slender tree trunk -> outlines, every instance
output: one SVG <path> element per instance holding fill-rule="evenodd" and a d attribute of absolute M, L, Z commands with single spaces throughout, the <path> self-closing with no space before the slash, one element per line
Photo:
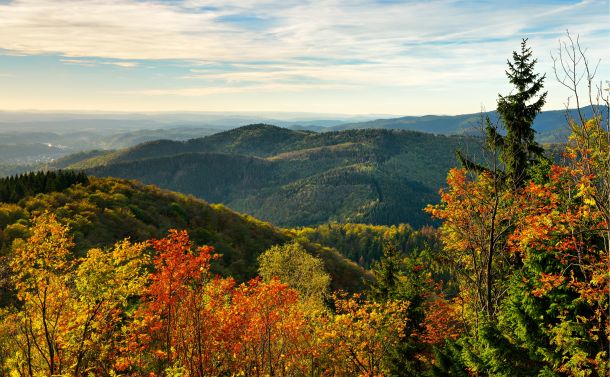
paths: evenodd
<path fill-rule="evenodd" d="M 85 354 L 84 344 L 89 331 L 89 328 L 93 319 L 97 314 L 98 310 L 100 309 L 103 301 L 98 303 L 91 314 L 87 319 L 84 326 L 79 346 L 79 349 L 77 353 L 77 360 L 76 365 L 74 369 L 74 376 L 76 377 L 80 375 L 80 370 L 83 358 Z"/>
<path fill-rule="evenodd" d="M 50 375 L 55 375 L 55 346 L 50 333 L 47 322 L 48 318 L 47 311 L 47 293 L 48 279 L 46 280 L 47 286 L 45 286 L 43 294 L 43 299 L 41 309 L 42 319 L 45 336 L 49 354 L 49 363 Z"/>
<path fill-rule="evenodd" d="M 168 307 L 166 337 L 166 350 L 167 354 L 166 358 L 167 360 L 168 366 L 171 365 L 172 360 L 171 359 L 171 342 L 172 310 L 171 299 L 172 301 L 172 281 L 170 277 L 169 286 L 168 303 Z"/>
<path fill-rule="evenodd" d="M 30 377 L 34 377 L 32 363 L 31 346 L 30 339 L 29 335 L 27 331 L 27 325 L 24 330 L 25 336 L 26 334 L 27 355 L 27 364 L 29 375 Z M 29 323 L 30 328 L 31 326 L 31 319 L 28 319 Z"/>
<path fill-rule="evenodd" d="M 494 206 L 492 212 L 490 234 L 487 265 L 486 268 L 487 279 L 486 294 L 486 306 L 488 318 L 491 318 L 493 313 L 492 302 L 493 270 L 493 260 L 496 242 L 495 241 L 496 234 L 495 223 L 499 201 L 497 190 L 496 190 L 494 202 Z M 494 183 L 495 186 L 498 183 Z"/>

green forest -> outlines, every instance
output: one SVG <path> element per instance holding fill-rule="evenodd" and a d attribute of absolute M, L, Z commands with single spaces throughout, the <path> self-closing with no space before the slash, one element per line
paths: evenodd
<path fill-rule="evenodd" d="M 85 173 L 81 172 L 67 171 L 58 170 L 60 171 L 33 172 L 4 178 L 0 178 L 0 202 L 15 203 L 28 196 L 32 196 L 39 193 L 46 193 L 60 191 L 78 183 L 87 183 L 88 179 Z"/>
<path fill-rule="evenodd" d="M 583 74 L 591 95 L 601 100 L 567 120 L 571 135 L 567 143 L 548 152 L 536 140 L 532 124 L 546 102 L 545 75 L 538 73 L 532 50 L 525 39 L 507 62 L 506 75 L 513 90 L 497 97 L 498 120 L 482 118 L 482 137 L 442 136 L 407 131 L 362 129 L 323 133 L 289 130 L 267 125 L 254 125 L 183 142 L 161 140 L 118 151 L 70 156 L 62 170 L 23 174 L 0 180 L 0 376 L 477 376 L 598 377 L 610 375 L 609 287 L 610 227 L 610 104 L 607 92 L 596 93 L 587 59 L 577 44 L 568 51 L 582 54 Z M 566 82 L 578 97 L 579 82 L 568 68 Z"/>
<path fill-rule="evenodd" d="M 242 127 L 202 138 L 182 142 L 163 140 L 143 144 L 123 150 L 106 153 L 89 158 L 84 154 L 79 162 L 75 157 L 57 167 L 83 169 L 92 176 L 129 178 L 187 194 L 192 194 L 209 202 L 222 203 L 236 210 L 283 227 L 320 225 L 329 222 L 354 223 L 369 223 L 379 225 L 407 223 L 415 227 L 433 224 L 433 220 L 422 211 L 426 204 L 437 200 L 437 189 L 443 185 L 446 174 L 456 163 L 455 150 L 464 149 L 478 156 L 481 151 L 480 141 L 471 137 L 434 135 L 409 131 L 387 130 L 353 130 L 319 133 L 304 131 L 294 131 L 270 125 L 259 124 Z"/>

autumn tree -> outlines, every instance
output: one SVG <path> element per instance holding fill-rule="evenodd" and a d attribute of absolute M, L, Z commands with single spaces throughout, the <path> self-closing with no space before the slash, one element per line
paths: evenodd
<path fill-rule="evenodd" d="M 390 365 L 387 360 L 392 351 L 406 334 L 404 317 L 409 303 L 405 301 L 390 300 L 384 303 L 363 300 L 358 295 L 351 297 L 335 295 L 336 314 L 321 328 L 322 345 L 321 349 L 326 355 L 326 372 L 337 375 L 372 376 L 384 375 L 390 373 Z"/>
<path fill-rule="evenodd" d="M 606 251 L 610 254 L 610 87 L 610 82 L 597 81 L 596 74 L 600 62 L 595 63 L 591 62 L 582 46 L 578 37 L 574 38 L 568 31 L 566 37 L 560 41 L 557 53 L 553 55 L 554 65 L 554 70 L 557 81 L 569 90 L 570 96 L 566 104 L 567 109 L 570 105 L 570 99 L 576 106 L 576 114 L 566 111 L 568 121 L 572 135 L 568 143 L 569 147 L 568 152 L 572 164 L 593 178 L 590 183 L 591 187 L 590 192 L 591 197 L 595 202 L 595 206 L 606 220 Z M 584 104 L 587 104 L 590 111 L 585 111 Z"/>
<path fill-rule="evenodd" d="M 259 275 L 267 282 L 277 278 L 299 292 L 304 305 L 309 305 L 321 309 L 325 307 L 325 301 L 328 297 L 329 293 L 330 277 L 324 268 L 324 264 L 322 260 L 309 254 L 300 243 L 297 242 L 293 243 L 274 246 L 259 256 Z"/>
<path fill-rule="evenodd" d="M 494 320 L 477 323 L 476 332 L 469 332 L 447 346 L 437 357 L 435 368 L 439 375 L 460 375 L 461 371 L 452 367 L 458 365 L 470 374 L 494 376 L 520 375 L 601 376 L 608 373 L 608 218 L 608 188 L 610 127 L 599 103 L 593 103 L 593 75 L 583 51 L 568 35 L 570 43 L 561 44 L 564 55 L 560 59 L 560 68 L 563 72 L 562 83 L 570 89 L 580 108 L 578 81 L 582 78 L 587 82 L 592 119 L 581 108 L 576 110 L 577 117 L 567 116 L 572 134 L 566 147 L 564 166 L 545 164 L 530 164 L 522 181 L 518 176 L 507 177 L 508 189 L 501 186 L 499 200 L 492 200 L 494 195 L 479 195 L 492 186 L 494 174 L 484 171 L 469 178 L 465 171 L 452 171 L 449 176 L 449 190 L 441 193 L 441 206 L 429 207 L 431 213 L 444 221 L 441 230 L 449 260 L 459 270 L 467 266 L 470 271 L 463 275 L 460 296 L 468 303 L 480 301 L 476 296 L 478 283 L 482 264 L 475 254 L 466 253 L 482 235 L 491 234 L 500 229 L 500 256 L 507 260 L 502 264 L 492 263 L 493 270 L 503 282 L 494 289 L 499 293 L 494 302 Z M 490 211 L 492 201 L 500 203 L 494 216 L 482 221 Z M 607 95 L 598 89 L 597 101 L 608 103 Z M 476 321 L 480 316 L 465 312 L 468 322 Z M 510 160 L 500 155 L 508 173 Z M 492 217 L 499 221 L 495 226 L 480 226 L 490 223 Z M 502 138 L 498 144 L 504 149 L 507 138 Z M 577 67 L 582 61 L 586 65 L 579 71 Z M 519 167 L 519 155 L 512 162 Z M 468 195 L 477 198 L 470 202 Z M 491 238 L 484 239 L 487 246 Z"/>
<path fill-rule="evenodd" d="M 28 241 L 21 240 L 15 243 L 12 265 L 15 275 L 18 298 L 22 304 L 22 308 L 14 320 L 19 322 L 16 341 L 24 361 L 19 366 L 27 376 L 42 373 L 56 375 L 64 373 L 68 366 L 61 336 L 62 328 L 68 325 L 70 291 L 65 277 L 71 271 L 72 263 L 69 258 L 70 248 L 74 245 L 67 226 L 61 225 L 53 214 L 45 214 L 35 219 Z"/>
<path fill-rule="evenodd" d="M 441 277 L 443 271 L 433 266 L 433 255 L 428 247 L 420 251 L 412 250 L 410 256 L 400 256 L 392 242 L 388 242 L 384 250 L 384 254 L 380 261 L 373 265 L 372 271 L 375 278 L 371 285 L 370 296 L 379 303 L 408 302 L 407 308 L 401 312 L 405 334 L 395 346 L 390 349 L 385 361 L 388 371 L 391 375 L 406 376 L 419 376 L 432 361 L 434 347 L 444 344 L 445 340 L 455 340 L 460 332 L 460 321 L 457 314 L 458 304 L 445 296 L 445 285 Z"/>
<path fill-rule="evenodd" d="M 571 166 L 565 167 L 553 166 L 549 183 L 542 185 L 532 183 L 527 189 L 528 204 L 523 209 L 526 215 L 511 237 L 511 248 L 522 256 L 523 266 L 510 282 L 510 292 L 502 322 L 506 322 L 505 328 L 512 338 L 518 341 L 520 346 L 529 351 L 531 360 L 537 362 L 540 370 L 571 375 L 606 375 L 608 368 L 608 291 L 607 253 L 604 248 L 603 230 L 605 219 L 595 206 L 590 193 L 591 185 L 589 176 Z M 530 361 L 530 369 L 535 364 Z"/>
<path fill-rule="evenodd" d="M 154 259 L 154 270 L 150 275 L 151 284 L 146 290 L 143 303 L 131 328 L 123 359 L 119 363 L 119 369 L 136 373 L 156 372 L 161 373 L 185 373 L 190 376 L 201 376 L 231 374 L 260 375 L 293 374 L 296 370 L 305 375 L 312 368 L 307 339 L 311 333 L 307 328 L 298 292 L 274 277 L 265 282 L 255 279 L 246 284 L 236 285 L 232 278 L 211 277 L 209 272 L 210 262 L 215 256 L 211 247 L 202 247 L 195 250 L 185 231 L 172 230 L 167 238 L 151 242 L 158 253 Z"/>
<path fill-rule="evenodd" d="M 517 199 L 511 191 L 497 191 L 492 174 L 483 172 L 471 180 L 465 169 L 452 169 L 447 177 L 448 189 L 441 191 L 441 203 L 425 209 L 434 217 L 443 221 L 441 228 L 441 236 L 445 246 L 445 252 L 438 257 L 450 266 L 460 286 L 460 294 L 472 315 L 473 321 L 467 325 L 478 325 L 478 318 L 483 315 L 491 319 L 497 312 L 497 304 L 506 292 L 503 279 L 510 275 L 512 263 L 505 241 L 514 224 L 519 207 L 515 204 Z"/>
<path fill-rule="evenodd" d="M 8 361 L 8 370 L 23 375 L 60 375 L 109 374 L 118 352 L 117 344 L 120 340 L 120 331 L 130 299 L 139 294 L 146 282 L 143 266 L 146 262 L 144 255 L 145 243 L 133 244 L 127 241 L 119 242 L 110 250 L 91 249 L 83 259 L 74 259 L 72 251 L 74 244 L 67 226 L 60 224 L 54 215 L 46 213 L 36 218 L 27 239 L 15 241 L 12 263 L 20 306 L 19 311 L 7 314 L 2 321 L 3 338 L 7 340 L 14 354 Z"/>
<path fill-rule="evenodd" d="M 126 351 L 135 355 L 144 349 L 154 351 L 158 361 L 157 368 L 160 372 L 173 365 L 175 358 L 184 355 L 185 350 L 179 350 L 180 346 L 195 346 L 190 344 L 184 344 L 177 324 L 188 318 L 193 321 L 197 318 L 193 311 L 197 311 L 200 303 L 202 287 L 208 279 L 210 262 L 215 256 L 211 247 L 201 247 L 195 251 L 186 231 L 171 230 L 166 238 L 150 241 L 157 254 L 153 258 L 154 271 L 149 275 L 150 282 L 143 294 L 143 302 L 139 310 L 132 334 L 132 339 Z M 151 336 L 139 337 L 141 330 Z M 191 326 L 182 322 L 181 326 Z M 141 367 L 141 359 L 136 366 Z M 131 357 L 131 363 L 135 357 Z"/>
<path fill-rule="evenodd" d="M 235 339 L 236 355 L 236 368 L 232 371 L 246 375 L 303 375 L 312 373 L 313 365 L 309 362 L 311 349 L 308 347 L 310 334 L 305 316 L 302 310 L 303 306 L 299 304 L 299 292 L 276 279 L 266 282 L 255 279 L 248 283 L 240 285 L 236 290 L 232 299 L 232 318 L 242 325 L 239 338 Z"/>
<path fill-rule="evenodd" d="M 565 151 L 565 166 L 552 166 L 548 179 L 543 182 L 531 183 L 524 193 L 528 199 L 523 209 L 524 217 L 511 237 L 511 248 L 522 257 L 523 267 L 513 278 L 505 315 L 506 333 L 528 351 L 531 359 L 529 367 L 548 374 L 601 376 L 609 373 L 608 356 L 608 302 L 609 290 L 608 261 L 610 250 L 608 244 L 609 235 L 610 179 L 610 152 L 609 99 L 600 82 L 596 87 L 594 79 L 596 69 L 591 65 L 579 41 L 568 33 L 567 38 L 560 42 L 559 54 L 555 59 L 556 78 L 569 90 L 578 108 L 567 116 L 571 133 Z M 580 82 L 585 83 L 585 95 L 581 96 Z M 588 103 L 590 114 L 583 108 L 583 103 Z"/>
<path fill-rule="evenodd" d="M 567 166 L 552 165 L 546 179 L 539 182 L 532 182 L 520 192 L 520 221 L 516 223 L 508 244 L 511 253 L 517 254 L 523 264 L 505 282 L 507 294 L 502 302 L 495 324 L 482 326 L 478 338 L 462 338 L 460 356 L 469 370 L 494 376 L 517 375 L 604 376 L 608 374 L 608 312 L 609 282 L 606 245 L 606 220 L 594 196 L 596 183 L 604 171 L 588 169 L 591 165 L 583 160 L 590 158 L 588 153 L 575 153 L 567 146 Z M 594 127 L 594 121 L 590 121 L 583 126 Z M 579 132 L 570 139 L 583 137 Z"/>
<path fill-rule="evenodd" d="M 545 76 L 534 73 L 535 61 L 525 39 L 521 42 L 521 51 L 513 53 L 512 62 L 508 61 L 507 77 L 517 92 L 506 96 L 499 95 L 497 110 L 502 124 L 506 131 L 504 136 L 488 117 L 484 120 L 486 133 L 485 146 L 490 160 L 487 166 L 478 164 L 458 153 L 459 158 L 465 170 L 452 170 L 448 177 L 448 189 L 441 192 L 441 204 L 427 207 L 427 211 L 442 221 L 442 238 L 446 249 L 453 252 L 446 260 L 453 268 L 463 287 L 462 295 L 477 319 L 473 323 L 477 329 L 480 315 L 486 320 L 493 319 L 497 313 L 497 306 L 506 292 L 500 281 L 511 275 L 512 265 L 519 261 L 507 254 L 506 241 L 517 219 L 518 205 L 515 200 L 521 187 L 525 185 L 532 169 L 541 158 L 543 150 L 534 140 L 533 121 L 545 103 L 546 93 L 538 94 L 542 89 Z"/>
<path fill-rule="evenodd" d="M 107 250 L 99 249 L 90 249 L 86 257 L 80 260 L 74 272 L 72 298 L 70 302 L 70 315 L 66 337 L 66 348 L 70 350 L 72 357 L 70 368 L 73 375 L 78 376 L 86 373 L 109 374 L 117 357 L 122 335 L 120 330 L 123 325 L 130 307 L 130 300 L 139 296 L 148 282 L 145 270 L 148 260 L 145 250 L 148 246 L 147 243 L 133 243 L 125 240 L 115 244 L 113 248 Z"/>

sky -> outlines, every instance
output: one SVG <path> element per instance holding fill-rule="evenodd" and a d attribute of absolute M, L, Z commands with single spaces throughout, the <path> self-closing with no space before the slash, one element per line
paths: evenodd
<path fill-rule="evenodd" d="M 365 0 L 0 0 L 0 110 L 145 111 L 307 112 L 345 114 L 392 114 L 396 115 L 461 114 L 494 109 L 498 95 L 511 93 L 505 74 L 506 61 L 526 37 L 538 60 L 537 71 L 547 74 L 546 84 L 549 94 L 546 109 L 562 109 L 570 93 L 555 81 L 552 58 L 567 30 L 580 41 L 594 65 L 600 60 L 597 79 L 610 80 L 610 0 L 423 1 Z"/>

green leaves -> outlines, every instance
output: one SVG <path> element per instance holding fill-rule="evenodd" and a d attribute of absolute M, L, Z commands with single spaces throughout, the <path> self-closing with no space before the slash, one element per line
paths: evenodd
<path fill-rule="evenodd" d="M 279 246 L 274 246 L 259 256 L 259 274 L 264 280 L 268 282 L 276 278 L 299 292 L 301 299 L 305 305 L 315 307 L 321 309 L 325 307 L 325 302 L 329 297 L 330 276 L 325 270 L 323 260 L 313 256 L 306 251 L 303 246 L 296 242 Z"/>

